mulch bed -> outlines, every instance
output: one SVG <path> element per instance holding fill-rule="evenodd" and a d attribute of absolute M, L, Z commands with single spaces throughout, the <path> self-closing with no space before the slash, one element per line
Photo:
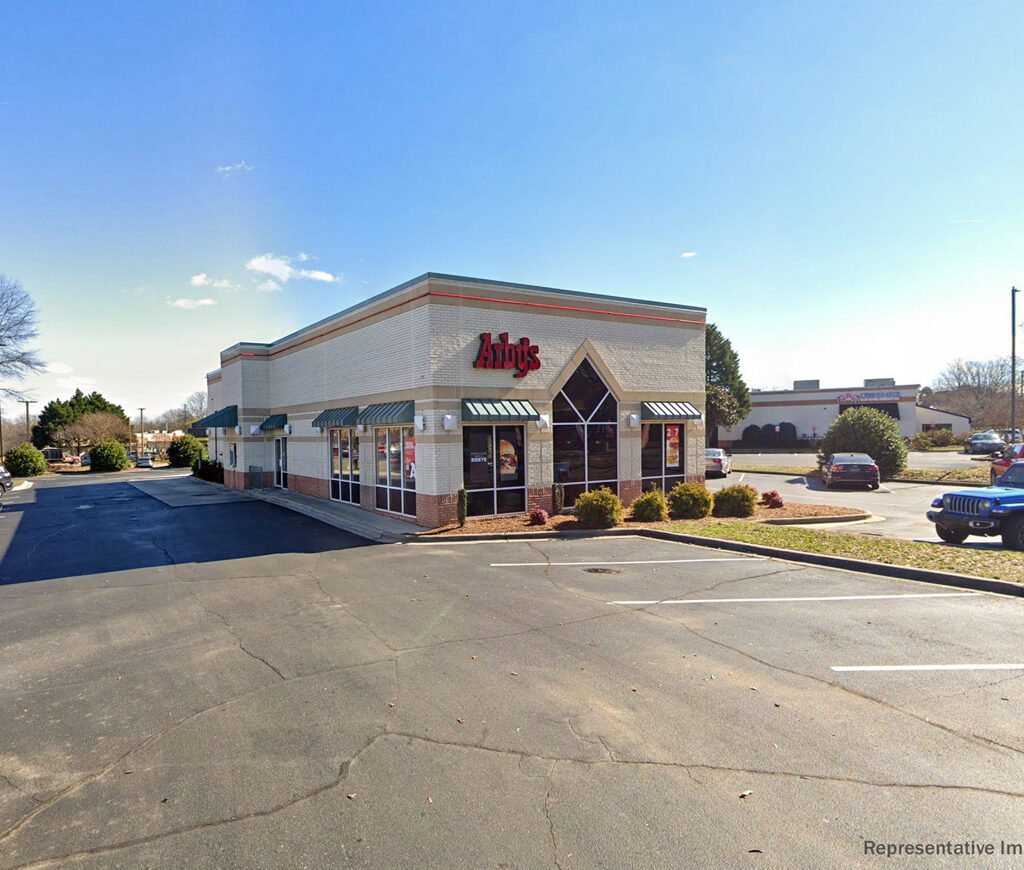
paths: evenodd
<path fill-rule="evenodd" d="M 594 527 L 579 522 L 575 516 L 565 514 L 551 517 L 546 525 L 531 525 L 527 516 L 468 518 L 465 527 L 452 524 L 421 532 L 419 536 L 472 535 L 481 534 L 540 533 L 556 531 L 590 530 Z M 840 516 L 855 516 L 864 513 L 855 509 L 825 505 L 790 504 L 780 508 L 772 509 L 759 505 L 756 509 L 754 516 L 744 521 L 757 522 L 773 519 L 792 519 Z M 709 517 L 699 520 L 671 520 L 667 522 L 646 522 L 634 521 L 627 510 L 625 522 L 619 528 L 634 526 L 648 528 L 665 528 L 706 525 L 731 522 L 737 522 L 736 518 L 719 518 Z"/>

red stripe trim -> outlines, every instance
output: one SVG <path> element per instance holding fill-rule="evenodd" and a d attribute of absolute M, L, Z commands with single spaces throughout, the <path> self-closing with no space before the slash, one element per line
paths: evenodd
<path fill-rule="evenodd" d="M 314 336 L 271 352 L 265 357 L 271 357 L 280 353 L 298 348 L 312 341 L 321 339 L 343 329 L 347 329 L 369 319 L 380 316 L 429 296 L 494 303 L 513 306 L 528 307 L 637 319 L 644 319 L 656 321 L 704 325 L 706 321 L 674 317 L 622 312 L 605 309 L 595 309 L 535 302 L 509 300 L 498 298 L 439 292 L 440 291 L 426 291 L 420 295 L 339 325 L 325 333 Z M 239 356 L 246 357 L 257 356 L 250 353 L 240 353 Z M 230 358 L 221 364 L 230 363 Z"/>

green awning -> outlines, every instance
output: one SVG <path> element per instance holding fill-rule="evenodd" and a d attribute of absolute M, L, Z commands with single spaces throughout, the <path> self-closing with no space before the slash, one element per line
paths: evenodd
<path fill-rule="evenodd" d="M 538 411 L 530 402 L 522 400 L 489 400 L 463 399 L 462 404 L 462 422 L 518 422 L 537 421 L 540 416 Z"/>
<path fill-rule="evenodd" d="M 642 421 L 679 420 L 701 420 L 701 414 L 693 405 L 687 402 L 643 402 L 641 417 Z"/>
<path fill-rule="evenodd" d="M 358 415 L 357 422 L 369 426 L 404 425 L 411 425 L 414 421 L 414 402 L 410 401 L 385 403 L 367 406 Z"/>
<path fill-rule="evenodd" d="M 222 428 L 232 428 L 238 425 L 238 420 L 237 405 L 232 405 L 217 411 L 191 424 L 190 428 L 195 429 Z"/>
<path fill-rule="evenodd" d="M 326 409 L 319 414 L 312 422 L 313 428 L 333 428 L 354 426 L 358 421 L 358 406 Z"/>
<path fill-rule="evenodd" d="M 279 414 L 270 416 L 260 424 L 260 431 L 267 431 L 283 429 L 287 421 L 287 414 Z"/>

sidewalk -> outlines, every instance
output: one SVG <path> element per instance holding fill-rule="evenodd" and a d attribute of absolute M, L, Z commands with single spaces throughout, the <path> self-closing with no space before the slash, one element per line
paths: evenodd
<path fill-rule="evenodd" d="M 425 530 L 425 527 L 366 510 L 349 504 L 321 499 L 275 488 L 245 490 L 247 495 L 296 512 L 373 541 L 388 543 L 394 543 L 405 539 L 406 535 Z"/>

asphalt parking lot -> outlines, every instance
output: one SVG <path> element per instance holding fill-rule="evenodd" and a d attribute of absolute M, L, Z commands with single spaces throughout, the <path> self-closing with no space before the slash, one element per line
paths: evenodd
<path fill-rule="evenodd" d="M 734 472 L 726 478 L 709 479 L 706 486 L 714 492 L 730 484 L 742 483 L 752 486 L 760 492 L 776 489 L 785 500 L 798 504 L 825 504 L 849 507 L 871 513 L 874 519 L 861 523 L 829 526 L 830 530 L 861 534 L 883 535 L 930 542 L 940 542 L 933 525 L 925 516 L 933 499 L 947 492 L 963 488 L 955 484 L 943 485 L 887 481 L 876 491 L 850 486 L 827 489 L 818 478 L 747 472 Z M 987 548 L 1000 548 L 999 538 L 970 537 L 964 546 Z"/>
<path fill-rule="evenodd" d="M 929 452 L 911 451 L 908 455 L 908 468 L 914 469 L 931 470 L 958 467 L 976 467 L 983 458 L 979 456 L 974 457 L 961 452 L 943 451 Z M 733 463 L 748 466 L 754 465 L 769 466 L 796 466 L 815 467 L 817 463 L 817 454 L 813 452 L 777 453 L 734 453 Z"/>
<path fill-rule="evenodd" d="M 374 545 L 268 504 L 246 500 L 172 507 L 126 482 L 36 487 L 0 516 L 0 866 L 169 867 L 493 866 L 497 867 L 868 866 L 863 842 L 1022 842 L 1021 601 L 636 538 Z M 1020 858 L 995 856 L 987 866 L 1019 866 Z"/>

